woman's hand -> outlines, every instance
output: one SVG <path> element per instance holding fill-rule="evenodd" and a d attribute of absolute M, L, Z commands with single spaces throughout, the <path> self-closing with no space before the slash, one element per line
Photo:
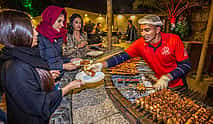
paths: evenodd
<path fill-rule="evenodd" d="M 75 80 L 73 81 L 68 84 L 72 89 L 79 88 L 83 85 L 85 84 L 80 80 Z"/>
<path fill-rule="evenodd" d="M 84 59 L 78 58 L 74 58 L 70 60 L 70 62 L 77 61 L 82 61 Z"/>
<path fill-rule="evenodd" d="M 58 76 L 59 78 L 60 72 L 59 70 L 50 70 L 50 72 L 52 76 L 52 78 L 55 80 Z"/>
<path fill-rule="evenodd" d="M 77 66 L 71 62 L 63 64 L 63 69 L 66 70 L 70 71 L 74 70 L 79 66 Z"/>
<path fill-rule="evenodd" d="M 82 60 L 83 62 L 83 59 L 79 58 L 74 58 L 69 61 L 78 67 L 79 66 L 80 66 Z"/>
<path fill-rule="evenodd" d="M 81 42 L 78 46 L 78 48 L 80 48 L 84 47 L 88 44 L 87 41 L 83 41 L 85 42 Z"/>
<path fill-rule="evenodd" d="M 79 88 L 83 85 L 85 84 L 80 80 L 75 80 L 73 81 L 68 84 L 63 88 L 62 89 L 62 96 L 66 95 L 70 90 L 77 88 Z"/>

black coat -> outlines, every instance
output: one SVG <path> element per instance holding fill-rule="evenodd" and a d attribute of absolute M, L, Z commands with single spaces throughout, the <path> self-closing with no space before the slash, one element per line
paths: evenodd
<path fill-rule="evenodd" d="M 30 48 L 5 48 L 2 55 L 0 57 L 0 62 L 2 63 L 1 70 L 1 83 L 0 85 L 6 95 L 7 109 L 7 114 L 8 124 L 48 124 L 50 116 L 55 110 L 60 103 L 62 99 L 62 94 L 61 90 L 53 91 L 46 93 L 41 86 L 41 81 L 39 76 L 35 68 L 40 68 L 47 69 L 48 67 L 45 61 L 41 60 L 39 56 L 39 50 Z"/>
<path fill-rule="evenodd" d="M 47 61 L 50 68 L 50 70 L 61 70 L 62 72 L 63 68 L 63 64 L 69 62 L 71 58 L 65 57 L 63 57 L 62 52 L 62 48 L 63 40 L 62 38 L 54 39 L 56 40 L 52 43 L 48 40 L 49 39 L 43 36 L 44 35 L 39 34 L 38 38 L 39 42 L 39 46 L 38 44 L 40 50 L 40 54 L 43 59 Z"/>
<path fill-rule="evenodd" d="M 138 36 L 137 38 L 137 31 L 135 27 L 136 26 L 131 25 L 133 26 L 130 28 L 128 26 L 127 33 L 128 37 L 127 38 L 128 41 L 133 41 L 137 40 Z"/>

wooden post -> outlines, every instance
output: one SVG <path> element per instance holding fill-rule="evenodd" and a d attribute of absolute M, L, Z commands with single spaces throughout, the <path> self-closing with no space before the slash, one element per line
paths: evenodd
<path fill-rule="evenodd" d="M 212 28 L 213 24 L 212 26 L 213 20 L 213 0 L 211 0 L 211 3 L 209 15 L 207 27 L 207 29 L 204 36 L 204 40 L 203 42 L 201 54 L 198 67 L 197 71 L 196 80 L 194 80 L 198 83 L 200 81 L 203 69 L 205 63 L 205 59 L 208 47 L 208 42 L 210 38 L 210 35 L 212 31 Z"/>
<path fill-rule="evenodd" d="M 107 0 L 107 45 L 109 50 L 111 50 L 112 44 L 112 0 Z"/>

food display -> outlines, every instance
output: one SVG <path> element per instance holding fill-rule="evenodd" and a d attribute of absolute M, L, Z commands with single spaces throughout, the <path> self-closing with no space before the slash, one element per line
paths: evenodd
<path fill-rule="evenodd" d="M 113 74 L 126 75 L 135 75 L 139 74 L 139 73 L 136 67 L 137 67 L 137 65 L 138 61 L 142 58 L 138 57 L 137 57 L 130 59 L 125 62 L 115 66 L 116 67 L 112 67 L 108 69 L 107 68 L 107 73 Z"/>
<path fill-rule="evenodd" d="M 155 84 L 158 79 L 156 78 L 154 73 L 148 66 L 145 61 L 141 60 L 134 60 L 131 59 L 127 62 L 125 62 L 115 67 L 110 68 L 108 71 L 110 75 L 110 79 L 105 82 L 106 86 L 106 90 L 114 104 L 126 117 L 130 123 L 157 124 L 205 124 L 213 124 L 213 111 L 212 107 L 205 105 L 202 101 L 202 95 L 198 93 L 184 87 L 179 87 L 172 89 L 165 89 L 158 91 L 154 89 L 152 85 Z M 130 74 L 130 69 L 132 72 L 136 72 L 131 70 L 137 70 L 137 75 L 136 73 Z"/>
<path fill-rule="evenodd" d="M 145 84 L 141 83 L 138 83 L 136 89 L 138 92 L 143 93 L 146 91 L 150 90 L 154 90 L 154 87 L 147 87 L 143 85 Z"/>
<path fill-rule="evenodd" d="M 139 98 L 140 99 L 136 99 L 135 104 L 136 102 L 136 108 L 140 109 L 139 111 L 143 110 L 151 113 L 149 117 L 148 118 L 155 122 L 167 123 L 171 124 L 175 123 L 176 124 L 180 124 L 184 123 L 189 124 L 198 124 L 202 123 L 207 122 L 209 118 L 213 112 L 213 109 L 207 109 L 197 104 L 189 98 L 181 96 L 178 94 L 168 89 L 163 89 L 163 90 L 153 93 L 148 96 Z"/>

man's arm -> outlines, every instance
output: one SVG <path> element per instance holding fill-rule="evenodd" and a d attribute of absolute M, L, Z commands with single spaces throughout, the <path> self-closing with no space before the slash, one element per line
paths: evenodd
<path fill-rule="evenodd" d="M 113 56 L 105 61 L 104 63 L 103 61 L 103 66 L 106 67 L 112 67 L 121 63 L 131 58 L 132 57 L 128 56 L 130 55 L 125 52 L 123 52 L 118 54 L 114 56 Z"/>
<path fill-rule="evenodd" d="M 184 77 L 190 70 L 191 68 L 191 64 L 189 60 L 190 59 L 186 59 L 186 60 L 179 62 L 177 62 L 177 66 L 176 69 L 175 69 L 171 72 L 170 73 L 172 77 L 172 80 L 174 80 L 178 78 Z"/>

